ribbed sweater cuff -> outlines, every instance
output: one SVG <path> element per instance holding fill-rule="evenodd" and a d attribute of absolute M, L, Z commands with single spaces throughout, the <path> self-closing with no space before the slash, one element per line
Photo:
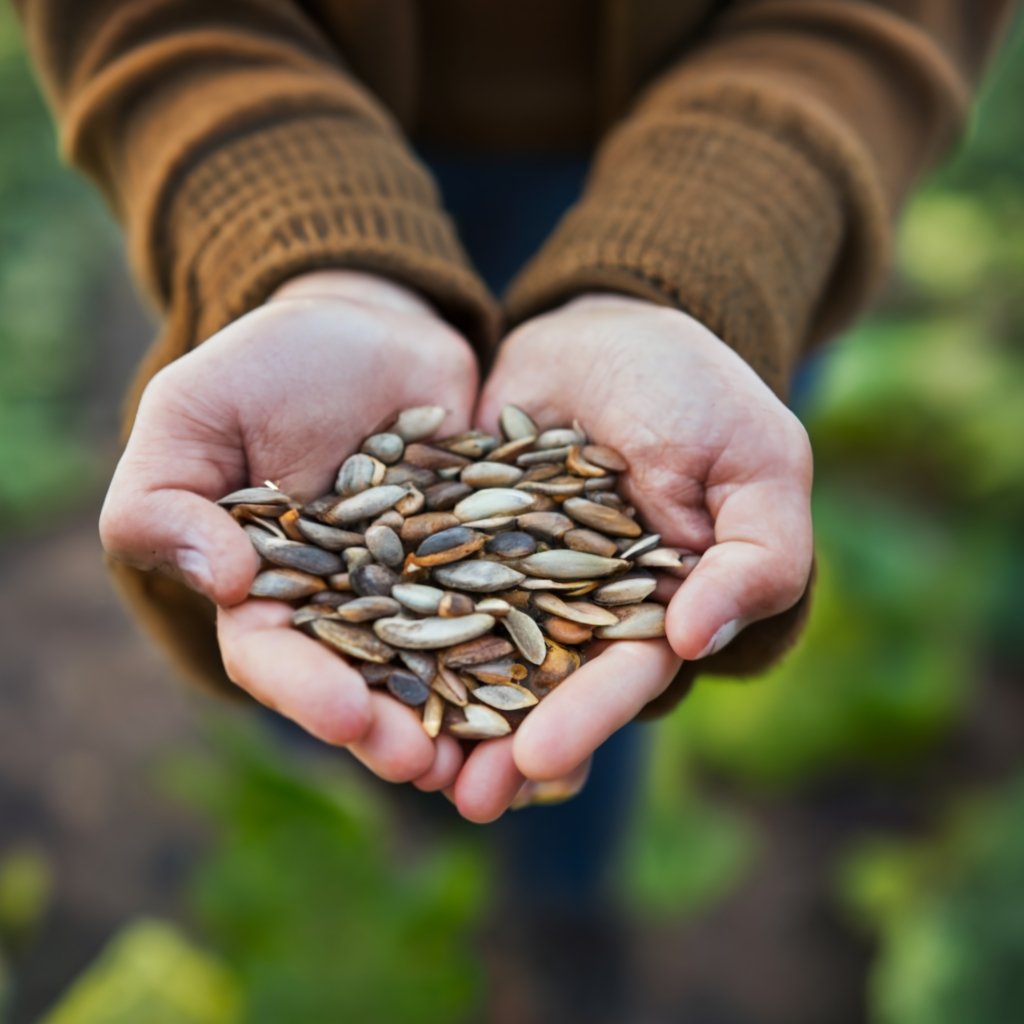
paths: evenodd
<path fill-rule="evenodd" d="M 516 323 L 588 290 L 615 290 L 680 308 L 702 322 L 741 355 L 777 393 L 784 394 L 810 320 L 839 251 L 843 229 L 842 195 L 828 174 L 808 156 L 771 133 L 760 131 L 714 111 L 682 110 L 647 116 L 620 129 L 600 152 L 583 198 L 567 215 L 536 258 L 513 283 L 505 300 L 510 319 Z"/>
<path fill-rule="evenodd" d="M 389 131 L 342 116 L 326 114 L 286 119 L 247 131 L 216 146 L 195 162 L 174 190 L 158 244 L 168 281 L 171 331 L 177 345 L 194 345 L 260 303 L 283 281 L 299 273 L 325 267 L 346 267 L 379 273 L 417 290 L 482 348 L 492 341 L 497 320 L 495 303 L 469 264 L 427 172 Z"/>

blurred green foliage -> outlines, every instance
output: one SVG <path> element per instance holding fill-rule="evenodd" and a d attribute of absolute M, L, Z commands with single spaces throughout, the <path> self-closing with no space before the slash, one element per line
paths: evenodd
<path fill-rule="evenodd" d="M 86 322 L 95 312 L 93 298 L 116 248 L 113 228 L 87 184 L 60 165 L 56 154 L 52 124 L 30 73 L 10 5 L 0 4 L 0 119 L 4 137 L 0 157 L 0 367 L 0 524 L 7 526 L 44 521 L 67 512 L 66 495 L 84 492 L 94 473 L 96 454 L 81 431 L 82 400 L 89 381 L 90 351 Z"/>
<path fill-rule="evenodd" d="M 1024 1000 L 1024 918 L 1021 903 L 1024 880 L 1024 775 L 1000 792 L 964 803 L 951 816 L 941 834 L 929 842 L 899 843 L 884 839 L 865 843 L 842 863 L 838 881 L 850 914 L 859 925 L 877 934 L 881 947 L 871 977 L 872 1024 L 1003 1024 L 1019 1019 Z"/>
<path fill-rule="evenodd" d="M 233 975 L 213 956 L 191 943 L 176 927 L 164 922 L 145 919 L 132 923 L 111 939 L 97 960 L 75 982 L 58 1007 L 45 1016 L 41 1024 L 221 1024 L 242 1024 L 242 997 Z"/>
<path fill-rule="evenodd" d="M 45 851 L 36 845 L 22 844 L 0 855 L 0 953 L 4 948 L 22 943 L 34 932 L 48 909 L 51 900 L 53 884 L 53 868 Z"/>
<path fill-rule="evenodd" d="M 239 978 L 248 1003 L 247 1024 L 379 1020 L 395 1024 L 448 1023 L 465 1019 L 480 997 L 481 976 L 468 936 L 481 907 L 486 876 L 480 848 L 449 840 L 428 849 L 395 850 L 389 847 L 396 833 L 384 810 L 357 786 L 352 772 L 337 768 L 322 777 L 290 766 L 280 749 L 246 732 L 220 729 L 216 734 L 216 758 L 179 763 L 171 776 L 174 789 L 218 822 L 218 846 L 203 866 L 192 890 L 197 914 L 207 936 Z"/>

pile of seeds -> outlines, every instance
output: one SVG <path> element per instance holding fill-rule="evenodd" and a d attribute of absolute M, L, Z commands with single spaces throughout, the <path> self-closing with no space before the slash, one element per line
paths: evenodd
<path fill-rule="evenodd" d="M 442 407 L 426 406 L 403 411 L 387 431 L 370 436 L 339 468 L 334 492 L 302 505 L 269 483 L 235 492 L 219 500 L 243 525 L 263 563 L 250 595 L 294 603 L 293 624 L 351 660 L 370 685 L 381 685 L 404 704 L 421 709 L 424 728 L 432 738 L 443 731 L 464 739 L 491 738 L 511 733 L 527 711 L 583 663 L 583 646 L 592 639 L 642 639 L 664 635 L 664 606 L 651 601 L 658 569 L 685 578 L 699 556 L 660 545 L 660 536 L 646 533 L 616 491 L 617 476 L 628 468 L 623 457 L 609 447 L 591 444 L 580 424 L 541 431 L 523 410 L 509 405 L 501 412 L 501 438 L 475 430 L 427 443 L 447 415 Z"/>

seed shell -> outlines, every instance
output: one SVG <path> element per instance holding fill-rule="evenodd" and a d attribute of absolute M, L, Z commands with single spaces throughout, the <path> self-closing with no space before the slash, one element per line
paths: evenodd
<path fill-rule="evenodd" d="M 511 683 L 493 685 L 487 685 L 479 687 L 473 692 L 473 698 L 499 710 L 511 711 L 523 709 L 534 705 L 539 702 L 537 696 L 524 687 Z"/>
<path fill-rule="evenodd" d="M 530 616 L 515 608 L 511 608 L 501 622 L 524 657 L 534 665 L 538 665 L 542 663 L 546 655 L 546 651 L 543 635 L 538 625 Z"/>
<path fill-rule="evenodd" d="M 418 649 L 438 649 L 467 641 L 479 636 L 491 629 L 496 621 L 492 616 L 480 613 L 454 618 L 431 617 L 420 619 L 409 619 L 397 617 L 377 619 L 373 625 L 374 631 L 381 640 L 395 647 Z"/>
<path fill-rule="evenodd" d="M 344 654 L 367 661 L 383 664 L 392 660 L 396 653 L 393 647 L 384 642 L 365 627 L 324 618 L 313 621 L 310 626 L 314 634 L 325 643 Z"/>

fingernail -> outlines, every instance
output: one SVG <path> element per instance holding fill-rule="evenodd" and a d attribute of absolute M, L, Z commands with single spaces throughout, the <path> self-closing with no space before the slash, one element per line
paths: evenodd
<path fill-rule="evenodd" d="M 704 650 L 697 656 L 697 660 L 711 656 L 717 653 L 733 640 L 742 628 L 743 624 L 740 619 L 735 619 L 720 627 L 714 634 Z"/>
<path fill-rule="evenodd" d="M 193 548 L 184 548 L 176 550 L 175 557 L 175 564 L 189 586 L 198 591 L 208 593 L 212 588 L 213 582 L 211 568 L 205 555 Z"/>

